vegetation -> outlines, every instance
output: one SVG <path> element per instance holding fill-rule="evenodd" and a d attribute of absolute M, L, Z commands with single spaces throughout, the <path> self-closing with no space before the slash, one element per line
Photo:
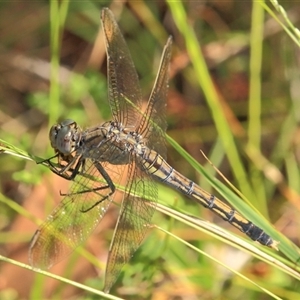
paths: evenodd
<path fill-rule="evenodd" d="M 298 51 L 300 37 L 298 13 L 300 7 L 298 2 L 254 1 L 165 1 L 56 1 L 0 2 L 1 45 L 0 50 L 0 127 L 0 184 L 0 299 L 99 299 L 100 294 L 103 298 L 148 299 L 296 299 L 299 291 L 299 194 L 299 96 Z M 30 269 L 27 257 L 29 242 L 40 221 L 45 219 L 61 198 L 60 193 L 68 190 L 69 183 L 48 171 L 42 164 L 34 164 L 53 155 L 48 138 L 49 127 L 58 120 L 71 117 L 84 128 L 110 119 L 110 111 L 107 101 L 105 50 L 100 25 L 100 12 L 102 7 L 110 7 L 119 21 L 140 77 L 145 100 L 151 91 L 163 47 L 169 35 L 173 36 L 173 53 L 167 115 L 168 125 L 168 160 L 171 165 L 205 189 L 228 202 L 279 242 L 278 251 L 261 246 L 241 234 L 211 213 L 172 190 L 160 185 L 158 207 L 148 237 L 123 271 L 111 292 L 114 297 L 102 293 L 106 257 L 117 215 L 117 208 L 111 209 L 86 244 L 53 268 L 48 273 Z"/>

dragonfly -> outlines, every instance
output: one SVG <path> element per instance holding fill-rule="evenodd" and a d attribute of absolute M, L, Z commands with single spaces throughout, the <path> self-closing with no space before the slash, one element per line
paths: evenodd
<path fill-rule="evenodd" d="M 47 160 L 50 169 L 58 175 L 73 181 L 69 192 L 63 198 L 59 204 L 38 229 L 32 239 L 29 252 L 29 259 L 32 266 L 37 268 L 48 269 L 69 254 L 80 244 L 86 240 L 105 215 L 109 207 L 120 190 L 122 197 L 119 214 L 109 250 L 105 276 L 104 291 L 109 292 L 122 269 L 143 241 L 155 210 L 155 205 L 158 195 L 157 181 L 168 185 L 215 213 L 255 241 L 272 248 L 276 248 L 276 242 L 260 228 L 245 218 L 238 212 L 184 176 L 169 165 L 166 160 L 166 142 L 165 134 L 167 126 L 165 115 L 172 42 L 171 36 L 165 45 L 156 79 L 146 107 L 144 107 L 137 73 L 124 38 L 111 11 L 106 7 L 100 14 L 105 37 L 108 66 L 108 99 L 112 114 L 112 120 L 83 131 L 74 120 L 68 119 L 52 127 L 49 134 L 51 145 L 55 151 L 55 156 Z M 59 159 L 56 165 L 51 159 Z"/>

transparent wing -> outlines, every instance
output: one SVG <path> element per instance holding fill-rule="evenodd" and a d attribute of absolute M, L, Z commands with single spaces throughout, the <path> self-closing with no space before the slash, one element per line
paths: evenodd
<path fill-rule="evenodd" d="M 117 122 L 121 123 L 125 126 L 134 129 L 140 118 L 141 103 L 142 99 L 137 72 L 136 71 L 129 51 L 123 36 L 116 22 L 112 13 L 109 9 L 104 8 L 102 11 L 102 23 L 105 35 L 108 66 L 108 76 L 109 98 L 110 105 L 113 117 Z"/>
<path fill-rule="evenodd" d="M 145 138 L 146 143 L 149 148 L 154 150 L 163 156 L 163 158 L 166 158 L 165 132 L 167 127 L 166 118 L 165 119 L 166 101 L 168 88 L 169 70 L 169 64 L 171 56 L 172 44 L 172 39 L 171 36 L 168 40 L 163 52 L 158 73 L 149 99 L 145 113 L 142 118 L 139 127 L 137 131 Z"/>
<path fill-rule="evenodd" d="M 105 283 L 104 291 L 108 292 L 118 276 L 123 266 L 128 262 L 143 240 L 145 236 L 147 229 L 155 210 L 155 206 L 154 204 L 157 199 L 157 186 L 155 181 L 144 172 L 137 167 L 135 163 L 132 163 L 129 167 L 128 178 L 131 183 L 127 186 L 118 220 L 110 248 L 106 270 Z M 150 200 L 145 200 L 146 198 Z"/>
<path fill-rule="evenodd" d="M 48 217 L 46 221 L 42 224 L 36 232 L 31 242 L 29 253 L 29 260 L 31 265 L 43 269 L 47 269 L 61 260 L 68 255 L 80 244 L 85 241 L 101 220 L 106 212 L 108 207 L 111 202 L 111 198 L 106 198 L 112 191 L 110 186 L 105 182 L 92 160 L 86 158 L 84 169 L 85 173 L 79 173 L 76 177 L 69 192 L 60 203 Z M 108 163 L 101 164 L 114 182 L 119 182 L 124 170 L 124 166 L 113 166 Z M 101 202 L 98 202 L 102 199 L 106 199 Z"/>

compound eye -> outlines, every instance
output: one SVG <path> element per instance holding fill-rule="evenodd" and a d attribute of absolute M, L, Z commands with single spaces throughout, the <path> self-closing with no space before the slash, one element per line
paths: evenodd
<path fill-rule="evenodd" d="M 65 155 L 68 155 L 74 151 L 78 145 L 80 141 L 81 134 L 81 130 L 77 125 L 77 124 L 74 120 L 68 119 L 63 121 L 59 124 L 57 124 L 51 127 L 49 134 L 49 138 L 51 143 L 52 148 L 54 148 L 56 152 L 58 152 Z"/>
<path fill-rule="evenodd" d="M 58 133 L 61 129 L 61 125 L 60 124 L 56 124 L 52 126 L 49 132 L 49 136 L 50 142 L 52 147 L 55 148 L 57 135 Z"/>
<path fill-rule="evenodd" d="M 61 127 L 66 127 L 66 126 L 70 127 L 75 128 L 77 127 L 77 123 L 72 119 L 66 119 L 64 120 L 60 123 Z"/>

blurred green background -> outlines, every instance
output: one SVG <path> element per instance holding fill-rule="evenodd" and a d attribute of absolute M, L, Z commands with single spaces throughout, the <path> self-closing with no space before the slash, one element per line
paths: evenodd
<path fill-rule="evenodd" d="M 134 60 L 145 99 L 149 96 L 154 81 L 163 47 L 169 35 L 173 35 L 173 54 L 170 70 L 170 87 L 167 102 L 168 135 L 176 141 L 201 164 L 205 166 L 210 176 L 219 178 L 200 152 L 200 148 L 226 177 L 247 197 L 251 204 L 280 232 L 298 246 L 299 242 L 299 129 L 300 113 L 299 39 L 294 30 L 299 27 L 300 5 L 297 1 L 281 2 L 291 22 L 290 27 L 269 1 L 92 1 L 73 1 L 23 1 L 0 1 L 0 138 L 39 157 L 46 158 L 53 154 L 48 139 L 48 131 L 53 122 L 71 117 L 84 128 L 110 119 L 110 110 L 107 100 L 106 73 L 106 56 L 100 22 L 100 8 L 109 7 L 114 12 Z M 271 297 L 257 287 L 156 229 L 152 229 L 144 243 L 124 270 L 111 292 L 126 299 L 270 299 Z M 37 227 L 35 218 L 45 219 L 60 199 L 59 191 L 66 192 L 69 184 L 33 162 L 3 154 L 0 157 L 0 254 L 27 264 L 27 253 L 30 239 Z M 283 299 L 296 299 L 300 287 L 297 279 L 210 236 L 156 212 L 153 223 L 165 228 L 194 245 Z M 0 262 L 0 299 L 100 299 L 96 295 L 9 264 Z M 97 289 L 102 289 L 106 257 L 117 212 L 112 210 L 87 242 L 85 255 L 92 253 L 100 263 L 100 268 L 77 253 L 53 268 L 53 272 Z M 175 192 L 162 187 L 159 196 L 168 205 L 236 232 L 231 226 Z M 210 192 L 216 192 L 173 147 L 168 147 L 168 162 L 175 168 Z M 201 63 L 202 53 L 208 68 L 204 69 Z M 289 32 L 285 31 L 280 22 L 287 24 Z"/>

